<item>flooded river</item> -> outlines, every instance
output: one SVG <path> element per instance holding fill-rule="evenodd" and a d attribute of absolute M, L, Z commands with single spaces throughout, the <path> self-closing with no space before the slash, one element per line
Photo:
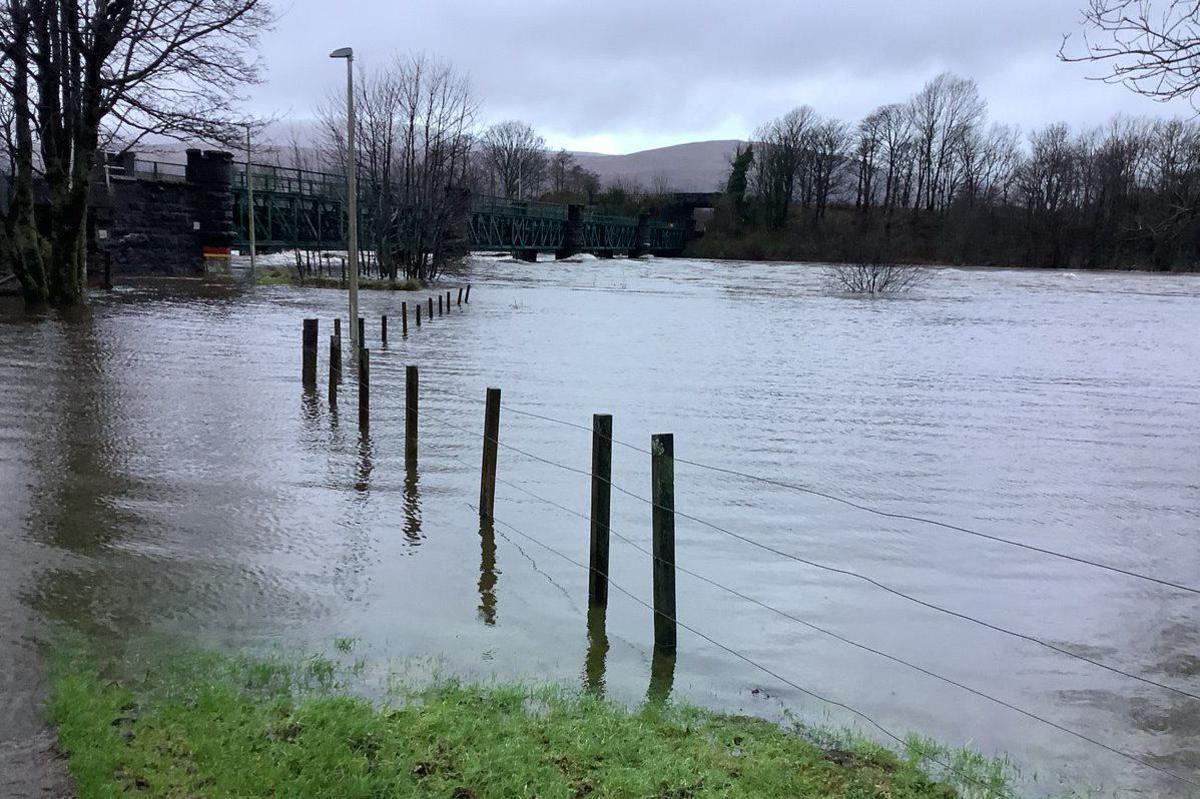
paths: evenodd
<path fill-rule="evenodd" d="M 313 649 L 348 636 L 372 663 L 427 656 L 457 675 L 601 683 L 619 701 L 638 701 L 650 687 L 652 620 L 647 608 L 614 590 L 605 646 L 587 631 L 587 573 L 524 535 L 586 563 L 588 477 L 502 447 L 495 530 L 480 529 L 476 510 L 485 387 L 503 388 L 502 443 L 584 472 L 590 467 L 591 432 L 528 414 L 589 426 L 593 412 L 613 413 L 615 438 L 646 450 L 651 433 L 674 432 L 676 457 L 825 491 L 888 512 L 927 517 L 1195 587 L 1200 577 L 1200 277 L 939 269 L 907 298 L 873 301 L 834 296 L 812 267 L 669 260 L 520 264 L 481 260 L 470 263 L 471 303 L 400 337 L 399 294 L 365 293 L 373 411 L 369 437 L 357 434 L 354 379 L 348 372 L 337 413 L 329 409 L 324 381 L 331 318 L 345 313 L 341 292 L 154 282 L 124 286 L 75 313 L 27 317 L 13 304 L 0 310 L 0 739 L 36 730 L 40 672 L 36 644 L 51 623 L 69 624 L 106 648 L 164 639 L 202 646 Z M 678 463 L 675 504 L 680 511 L 778 551 L 862 575 L 928 602 L 1194 694 L 1200 694 L 1200 596 L 940 527 L 876 515 L 783 486 Z M 803 564 L 686 518 L 676 519 L 679 564 L 783 612 L 1002 699 L 1158 766 L 1200 781 L 1200 702 L 888 593 L 860 579 Z M 680 621 L 802 687 L 861 710 L 890 729 L 1013 756 L 1034 795 L 1083 784 L 1117 796 L 1192 796 L 1192 788 L 992 702 L 681 574 L 677 601 Z M 721 709 L 873 730 L 860 719 L 792 687 L 684 629 L 675 665 L 658 663 L 656 691 Z M 405 472 L 403 382 L 407 363 L 421 367 L 421 456 L 415 472 Z M 611 571 L 614 582 L 649 601 L 649 557 L 614 538 Z M 650 506 L 619 491 L 613 496 L 613 531 L 649 547 Z M 321 317 L 320 388 L 307 396 L 300 385 L 300 320 Z M 649 455 L 617 446 L 612 481 L 642 498 L 649 495 Z M 392 314 L 390 345 L 379 345 L 379 314 Z"/>

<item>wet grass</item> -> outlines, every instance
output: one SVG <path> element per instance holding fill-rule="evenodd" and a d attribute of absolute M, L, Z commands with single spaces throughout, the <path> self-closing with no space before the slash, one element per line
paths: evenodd
<path fill-rule="evenodd" d="M 683 706 L 624 708 L 594 697 L 557 688 L 514 685 L 480 686 L 447 679 L 393 693 L 386 704 L 351 696 L 344 678 L 357 673 L 322 655 L 294 661 L 201 654 L 172 658 L 169 663 L 121 669 L 138 677 L 115 679 L 88 656 L 75 651 L 55 659 L 52 712 L 81 797 L 146 796 L 450 797 L 460 799 L 503 797 L 794 797 L 798 799 L 950 799 L 961 796 L 1009 796 L 999 771 L 993 791 L 959 792 L 926 776 L 918 751 L 903 757 L 853 737 L 820 743 L 762 720 L 718 714 Z M 962 767 L 989 769 L 989 763 L 961 761 Z M 353 643 L 341 638 L 335 648 L 345 654 Z"/>

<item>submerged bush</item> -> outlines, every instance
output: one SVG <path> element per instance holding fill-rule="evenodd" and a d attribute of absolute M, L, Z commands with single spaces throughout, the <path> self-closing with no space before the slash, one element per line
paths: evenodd
<path fill-rule="evenodd" d="M 832 264 L 825 267 L 824 275 L 827 281 L 834 289 L 848 293 L 874 296 L 907 291 L 924 280 L 928 274 L 920 267 L 887 263 L 856 262 L 852 263 Z"/>

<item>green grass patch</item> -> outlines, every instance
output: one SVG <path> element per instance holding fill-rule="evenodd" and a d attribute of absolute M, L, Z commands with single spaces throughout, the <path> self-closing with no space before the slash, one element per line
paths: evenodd
<path fill-rule="evenodd" d="M 54 667 L 52 712 L 81 797 L 150 796 L 185 797 L 448 797 L 453 798 L 554 797 L 792 797 L 796 799 L 950 799 L 961 796 L 1008 796 L 1001 779 L 994 792 L 962 792 L 928 778 L 915 751 L 906 758 L 851 737 L 823 745 L 769 722 L 679 706 L 625 708 L 592 696 L 550 687 L 468 684 L 452 680 L 398 692 L 386 702 L 371 702 L 350 694 L 340 664 L 322 656 L 296 661 L 201 654 L 173 658 L 169 663 L 121 665 L 122 678 L 101 669 L 93 659 L 77 652 L 59 657 Z M 335 645 L 343 654 L 352 644 L 344 638 Z"/>

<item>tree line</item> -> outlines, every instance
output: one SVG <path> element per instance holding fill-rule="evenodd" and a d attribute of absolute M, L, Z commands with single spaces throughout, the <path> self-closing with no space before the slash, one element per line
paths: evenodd
<path fill-rule="evenodd" d="M 974 81 L 945 72 L 929 81 L 905 102 L 882 105 L 855 124 L 822 116 L 806 105 L 760 127 L 751 142 L 733 156 L 724 197 L 704 250 L 727 247 L 733 254 L 774 247 L 779 257 L 979 263 L 1045 267 L 1191 269 L 1200 263 L 1200 125 L 1188 119 L 1157 120 L 1119 116 L 1098 128 L 1074 129 L 1064 123 L 1051 124 L 1023 135 L 1016 127 L 987 119 L 987 106 Z"/>
<path fill-rule="evenodd" d="M 506 120 L 485 127 L 477 122 L 479 104 L 465 75 L 450 65 L 422 55 L 409 55 L 358 74 L 355 81 L 356 155 L 360 205 L 365 206 L 367 245 L 375 254 L 384 275 L 425 281 L 437 278 L 443 268 L 465 254 L 467 206 L 470 196 L 490 196 L 518 202 L 578 203 L 591 206 L 604 213 L 628 215 L 659 210 L 668 201 L 665 187 L 648 189 L 620 179 L 603 188 L 599 176 L 581 166 L 568 150 L 552 150 L 534 127 L 520 120 Z M 292 165 L 344 175 L 347 163 L 345 98 L 336 92 L 317 107 L 318 131 L 316 148 L 305 148 L 294 142 L 290 153 L 281 153 Z"/>

